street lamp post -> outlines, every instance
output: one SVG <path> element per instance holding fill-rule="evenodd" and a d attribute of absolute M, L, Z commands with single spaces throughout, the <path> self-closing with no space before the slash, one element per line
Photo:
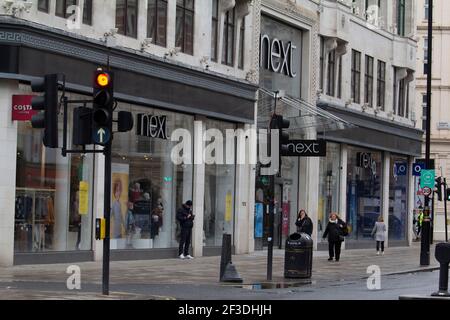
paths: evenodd
<path fill-rule="evenodd" d="M 432 48 L 433 40 L 432 42 L 433 32 L 433 0 L 429 0 L 428 21 L 428 39 L 427 84 L 427 102 L 426 125 L 426 152 L 425 156 L 427 169 L 435 169 L 431 167 L 430 151 L 431 147 L 431 122 L 432 80 Z M 424 217 L 422 227 L 421 242 L 420 265 L 423 266 L 428 266 L 430 263 L 430 228 L 431 224 L 430 217 L 430 208 L 429 204 L 430 200 L 429 196 L 425 196 L 425 200 Z"/>

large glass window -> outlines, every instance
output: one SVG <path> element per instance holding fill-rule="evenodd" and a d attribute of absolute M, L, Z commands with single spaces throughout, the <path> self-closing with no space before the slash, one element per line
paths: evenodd
<path fill-rule="evenodd" d="M 149 0 L 148 5 L 147 28 L 147 37 L 152 39 L 152 43 L 162 46 L 166 47 L 167 22 L 167 0 Z"/>
<path fill-rule="evenodd" d="M 213 61 L 217 61 L 217 56 L 218 56 L 217 52 L 218 48 L 218 32 L 219 8 L 218 1 L 220 0 L 212 0 L 212 19 L 211 40 L 211 60 Z"/>
<path fill-rule="evenodd" d="M 348 154 L 347 181 L 347 222 L 351 231 L 349 236 L 349 240 L 368 240 L 372 241 L 371 233 L 372 229 L 380 214 L 382 214 L 381 208 L 382 200 L 382 153 L 373 150 L 354 147 L 348 147 Z"/>
<path fill-rule="evenodd" d="M 116 0 L 116 28 L 118 29 L 118 33 L 130 37 L 137 38 L 137 28 L 138 6 L 138 0 Z"/>
<path fill-rule="evenodd" d="M 48 13 L 49 11 L 49 0 L 39 0 L 38 3 L 38 10 L 44 12 Z"/>
<path fill-rule="evenodd" d="M 327 82 L 327 95 L 334 96 L 335 94 L 335 80 L 336 82 L 335 75 L 336 56 L 336 52 L 337 51 L 333 50 L 329 53 L 328 57 L 328 61 Z"/>
<path fill-rule="evenodd" d="M 186 115 L 123 103 L 119 103 L 117 111 L 132 111 L 135 122 L 135 126 L 133 130 L 127 133 L 116 134 L 113 141 L 112 176 L 111 249 L 131 249 L 172 248 L 178 246 L 179 227 L 176 218 L 176 211 L 186 200 L 192 200 L 192 165 L 175 165 L 171 159 L 172 148 L 179 143 L 170 141 L 170 134 L 177 128 L 183 128 L 193 133 L 193 117 Z"/>
<path fill-rule="evenodd" d="M 245 39 L 245 17 L 241 20 L 240 31 L 239 50 L 238 64 L 238 68 L 243 69 L 244 67 L 244 59 Z"/>
<path fill-rule="evenodd" d="M 77 5 L 77 0 L 57 0 L 56 3 L 55 12 L 56 16 L 59 16 L 64 18 L 68 18 L 70 16 L 76 12 L 74 11 L 67 13 L 67 9 L 71 6 L 73 5 Z"/>
<path fill-rule="evenodd" d="M 385 105 L 386 85 L 386 63 L 381 61 L 378 61 L 377 74 L 377 107 L 379 107 L 383 110 L 385 109 Z"/>
<path fill-rule="evenodd" d="M 338 212 L 339 208 L 339 201 L 340 169 L 340 155 L 341 149 L 339 144 L 327 142 L 327 156 L 320 159 L 319 193 L 318 224 L 318 239 L 321 239 L 327 225 L 329 216 L 331 212 Z"/>
<path fill-rule="evenodd" d="M 360 92 L 361 70 L 361 53 L 355 50 L 352 50 L 352 59 L 351 80 L 351 99 L 352 97 L 354 103 L 360 103 Z"/>
<path fill-rule="evenodd" d="M 92 21 L 93 7 L 92 0 L 84 0 L 83 15 L 83 23 L 88 25 L 92 25 Z"/>
<path fill-rule="evenodd" d="M 176 47 L 180 48 L 182 52 L 193 55 L 194 39 L 194 0 L 177 0 L 176 17 Z"/>
<path fill-rule="evenodd" d="M 373 81 L 374 75 L 373 73 L 374 61 L 373 57 L 366 55 L 365 64 L 365 91 L 364 96 L 365 94 L 365 100 L 364 102 L 368 104 L 371 108 L 373 105 Z"/>
<path fill-rule="evenodd" d="M 403 36 L 405 36 L 405 19 L 406 5 L 406 1 L 404 0 L 397 0 L 397 30 L 398 35 Z"/>
<path fill-rule="evenodd" d="M 222 59 L 222 63 L 233 67 L 234 61 L 234 46 L 235 36 L 234 38 L 235 30 L 235 8 L 226 12 L 224 22 L 224 29 L 223 46 Z"/>
<path fill-rule="evenodd" d="M 408 210 L 408 182 L 410 169 L 408 170 L 408 157 L 392 156 L 391 159 L 389 189 L 389 240 L 407 240 Z"/>
<path fill-rule="evenodd" d="M 236 168 L 235 164 L 205 164 L 205 185 L 204 208 L 204 246 L 222 246 L 223 233 L 233 234 L 234 219 L 235 189 L 235 174 Z M 216 149 L 210 153 L 208 151 L 210 146 L 212 147 L 214 143 L 218 143 L 215 136 L 220 132 L 225 142 L 226 130 L 232 130 L 236 128 L 234 124 L 207 119 L 206 124 L 206 130 L 209 130 L 205 133 L 206 147 L 206 155 L 220 159 L 220 153 L 226 156 L 226 151 L 223 145 L 218 145 L 221 149 Z"/>
<path fill-rule="evenodd" d="M 43 135 L 43 130 L 32 129 L 30 122 L 19 122 L 18 126 L 15 213 L 15 252 L 22 253 L 56 251 L 91 250 L 92 246 L 92 201 L 94 166 L 93 155 L 72 154 L 67 157 L 62 157 L 59 149 L 53 149 L 45 148 L 42 143 Z M 69 99 L 83 99 L 84 97 L 69 95 Z M 62 128 L 62 117 L 59 117 L 59 127 Z M 69 114 L 68 124 L 72 123 L 71 114 Z M 60 142 L 62 138 L 62 132 L 60 132 Z"/>

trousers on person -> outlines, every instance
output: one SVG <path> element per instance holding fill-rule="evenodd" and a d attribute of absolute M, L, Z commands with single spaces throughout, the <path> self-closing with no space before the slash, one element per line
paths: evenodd
<path fill-rule="evenodd" d="M 179 251 L 179 255 L 184 254 L 186 257 L 189 253 L 189 249 L 191 241 L 191 237 L 192 229 L 190 228 L 182 228 L 181 231 L 180 238 Z"/>
<path fill-rule="evenodd" d="M 337 262 L 338 260 L 339 262 L 341 250 L 341 243 L 343 242 L 338 241 L 336 242 L 329 242 L 329 257 L 331 258 L 335 257 Z"/>
<path fill-rule="evenodd" d="M 381 247 L 381 251 L 384 252 L 384 241 L 377 241 L 376 247 L 377 251 L 380 251 L 380 245 Z"/>

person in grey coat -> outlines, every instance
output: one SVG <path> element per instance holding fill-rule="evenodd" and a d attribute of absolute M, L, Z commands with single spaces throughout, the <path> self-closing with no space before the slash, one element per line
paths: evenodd
<path fill-rule="evenodd" d="M 380 255 L 380 245 L 381 247 L 381 254 L 384 255 L 384 244 L 385 240 L 386 226 L 382 215 L 380 215 L 377 222 L 376 222 L 371 234 L 373 236 L 375 235 L 377 254 L 378 255 Z"/>

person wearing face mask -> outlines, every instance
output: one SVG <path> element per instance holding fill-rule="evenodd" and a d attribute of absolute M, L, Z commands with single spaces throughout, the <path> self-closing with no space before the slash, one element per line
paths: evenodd
<path fill-rule="evenodd" d="M 329 257 L 328 261 L 333 261 L 333 257 L 337 263 L 340 259 L 341 245 L 345 238 L 348 233 L 347 225 L 344 221 L 340 219 L 337 213 L 331 213 L 327 226 L 323 235 L 324 239 L 328 237 L 329 247 Z"/>

